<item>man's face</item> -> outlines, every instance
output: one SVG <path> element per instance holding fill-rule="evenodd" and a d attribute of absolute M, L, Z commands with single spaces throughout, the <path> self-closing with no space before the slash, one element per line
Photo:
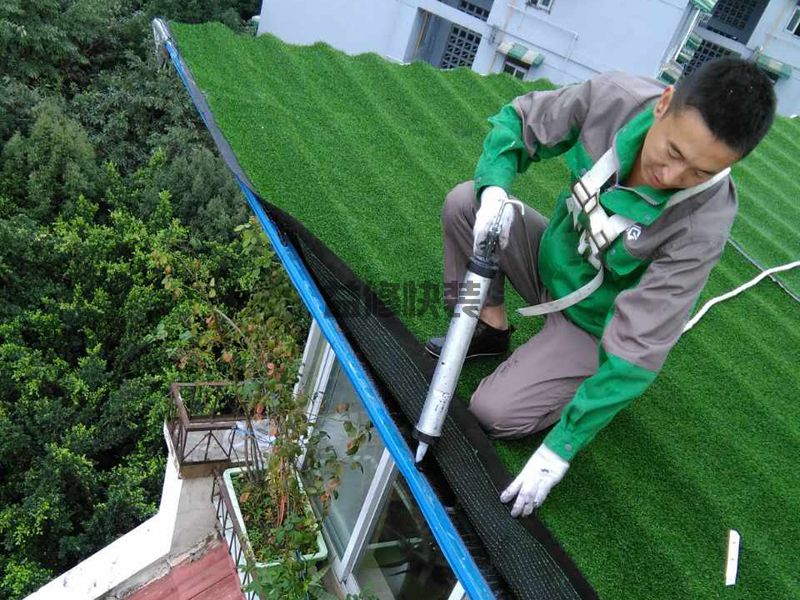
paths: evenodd
<path fill-rule="evenodd" d="M 640 156 L 640 165 L 642 177 L 646 184 L 657 189 L 683 189 L 697 185 L 707 180 L 739 159 L 739 154 L 723 142 L 714 137 L 698 111 L 691 107 L 686 107 L 679 111 L 668 111 L 672 96 L 672 87 L 668 87 L 662 95 L 654 109 L 655 121 L 645 137 Z"/>

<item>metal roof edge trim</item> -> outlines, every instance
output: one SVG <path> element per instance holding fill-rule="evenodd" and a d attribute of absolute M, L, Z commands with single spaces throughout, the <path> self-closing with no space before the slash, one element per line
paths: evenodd
<path fill-rule="evenodd" d="M 234 176 L 299 294 L 330 344 L 372 421 L 404 477 L 446 558 L 469 597 L 473 599 L 494 598 L 493 594 L 431 486 L 414 464 L 411 451 L 388 413 L 374 384 L 358 359 L 328 307 L 295 249 L 282 239 L 278 229 L 267 215 L 251 188 L 234 172 Z M 170 38 L 163 43 L 172 61 L 205 125 L 210 129 L 215 125 L 197 104 L 197 94 L 202 95 L 183 60 L 170 32 Z"/>
<path fill-rule="evenodd" d="M 761 272 L 768 270 L 763 264 L 746 251 L 742 245 L 730 235 L 727 241 L 744 259 L 750 263 Z M 800 296 L 796 293 L 776 275 L 774 273 L 767 276 L 775 283 L 795 301 L 800 302 Z"/>

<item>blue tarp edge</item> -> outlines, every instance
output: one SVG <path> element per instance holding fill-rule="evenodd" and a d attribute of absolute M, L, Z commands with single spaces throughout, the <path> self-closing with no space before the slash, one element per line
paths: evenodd
<path fill-rule="evenodd" d="M 494 598 L 493 594 L 463 542 L 455 527 L 426 478 L 416 468 L 411 451 L 390 416 L 374 384 L 366 372 L 330 311 L 302 261 L 294 248 L 283 240 L 275 224 L 270 220 L 250 186 L 234 172 L 234 176 L 302 300 L 318 324 L 363 404 L 366 411 L 404 478 L 444 555 L 469 598 L 476 600 Z M 211 129 L 208 116 L 198 105 L 197 97 L 200 92 L 173 41 L 167 39 L 165 46 L 172 62 L 207 128 Z"/>

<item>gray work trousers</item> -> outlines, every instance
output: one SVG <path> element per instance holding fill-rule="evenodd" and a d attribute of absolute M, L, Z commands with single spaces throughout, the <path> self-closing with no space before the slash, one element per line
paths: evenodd
<path fill-rule="evenodd" d="M 519 347 L 491 374 L 483 379 L 471 397 L 469 409 L 491 436 L 501 438 L 521 437 L 549 427 L 559 419 L 563 408 L 573 397 L 579 385 L 598 370 L 598 339 L 568 321 L 561 312 L 549 314 L 541 331 Z M 526 205 L 523 218 L 516 208 L 507 248 L 500 251 L 500 272 L 490 286 L 486 306 L 503 305 L 505 277 L 529 305 L 548 301 L 547 292 L 540 280 L 537 268 L 539 243 L 548 221 L 539 213 Z M 458 283 L 462 282 L 473 247 L 473 226 L 479 205 L 472 181 L 458 184 L 446 197 L 443 210 L 445 290 L 457 290 Z M 451 293 L 444 298 L 449 309 L 454 309 L 456 298 Z"/>

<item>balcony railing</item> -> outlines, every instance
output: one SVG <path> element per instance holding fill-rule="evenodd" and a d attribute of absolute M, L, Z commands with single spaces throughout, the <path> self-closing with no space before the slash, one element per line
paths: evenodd
<path fill-rule="evenodd" d="M 242 412 L 237 397 L 237 384 L 225 381 L 212 382 L 173 383 L 170 389 L 171 399 L 167 427 L 179 468 L 182 477 L 208 476 L 216 469 L 221 469 L 246 463 L 258 467 L 262 459 L 252 421 Z"/>
<path fill-rule="evenodd" d="M 220 473 L 215 473 L 212 491 L 212 501 L 215 506 L 217 518 L 223 539 L 228 547 L 229 553 L 236 567 L 239 580 L 243 588 L 247 587 L 252 581 L 252 576 L 255 566 L 255 559 L 249 553 L 245 535 L 239 525 L 228 490 Z M 247 600 L 260 600 L 260 596 L 254 591 L 243 591 Z"/>

